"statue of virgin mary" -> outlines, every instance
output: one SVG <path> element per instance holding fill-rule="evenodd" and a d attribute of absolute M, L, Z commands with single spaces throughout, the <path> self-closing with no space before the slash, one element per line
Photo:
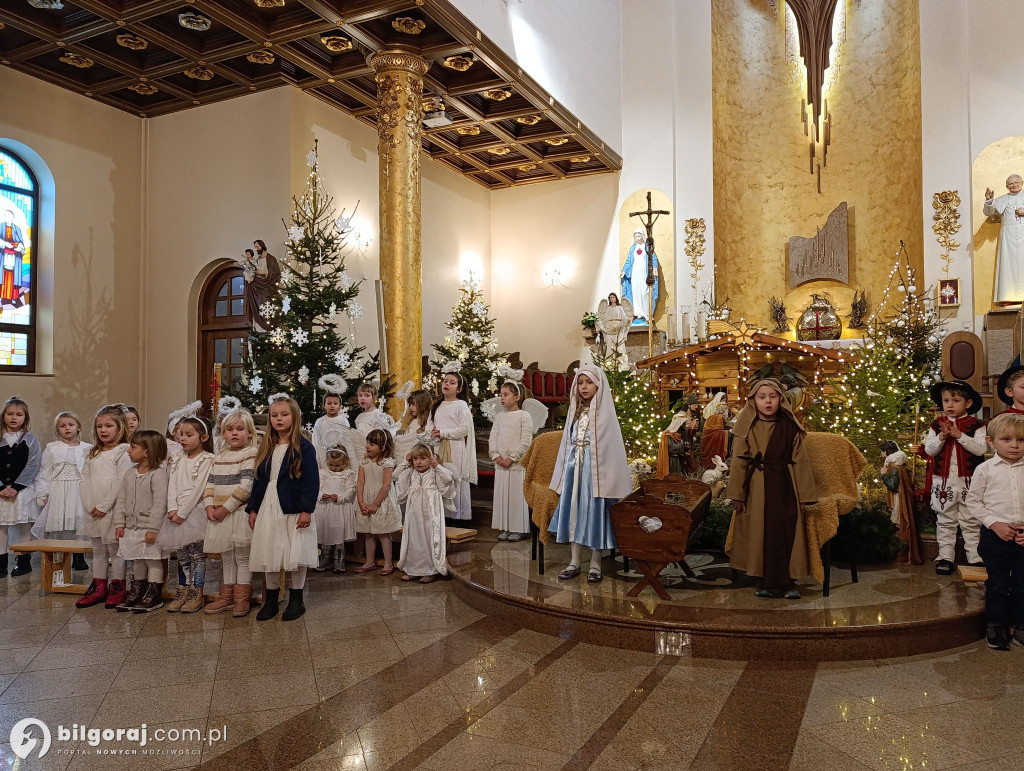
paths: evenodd
<path fill-rule="evenodd" d="M 645 242 L 645 230 L 639 227 L 634 230 L 633 241 L 628 250 L 620 276 L 622 299 L 631 301 L 635 318 L 634 324 L 645 324 L 650 322 L 658 297 L 658 288 L 657 283 L 659 272 L 658 261 L 653 249 L 653 243 L 650 239 Z M 648 250 L 650 250 L 654 282 L 653 287 L 648 287 Z"/>

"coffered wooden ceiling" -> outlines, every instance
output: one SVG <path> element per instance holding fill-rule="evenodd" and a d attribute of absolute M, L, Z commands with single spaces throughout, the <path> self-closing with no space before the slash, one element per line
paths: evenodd
<path fill-rule="evenodd" d="M 297 87 L 375 127 L 376 86 L 368 55 L 395 43 L 416 47 L 432 64 L 425 78 L 425 99 L 440 97 L 454 122 L 451 126 L 424 130 L 423 153 L 490 189 L 620 170 L 621 158 L 549 94 L 446 0 L 139 0 L 75 0 L 58 9 L 39 9 L 27 0 L 1 0 L 0 5 L 0 55 L 2 64 L 141 117 L 152 117 L 287 84 Z M 181 20 L 196 26 L 209 26 L 204 31 L 186 28 Z M 187 13 L 206 18 L 198 24 Z"/>

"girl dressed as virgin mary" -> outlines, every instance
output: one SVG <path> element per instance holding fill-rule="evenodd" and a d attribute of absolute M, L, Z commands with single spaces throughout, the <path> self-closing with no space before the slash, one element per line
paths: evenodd
<path fill-rule="evenodd" d="M 632 243 L 628 249 L 620 277 L 622 298 L 632 303 L 636 323 L 649 323 L 657 304 L 659 268 L 657 256 L 654 252 L 652 239 L 645 240 L 645 230 L 639 227 L 634 230 Z M 651 266 L 654 283 L 652 287 L 647 286 L 648 270 L 648 252 L 650 252 Z"/>

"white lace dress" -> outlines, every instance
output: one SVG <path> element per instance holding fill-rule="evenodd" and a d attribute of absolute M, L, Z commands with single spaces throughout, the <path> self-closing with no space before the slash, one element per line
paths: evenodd
<path fill-rule="evenodd" d="M 310 527 L 297 529 L 298 514 L 285 514 L 281 507 L 277 489 L 277 482 L 288 446 L 278 444 L 274 450 L 271 463 L 271 474 L 266 492 L 259 510 L 253 534 L 250 556 L 250 568 L 252 572 L 274 572 L 284 569 L 290 571 L 302 567 L 317 567 L 319 562 L 318 555 L 318 540 L 315 518 L 311 520 Z"/>

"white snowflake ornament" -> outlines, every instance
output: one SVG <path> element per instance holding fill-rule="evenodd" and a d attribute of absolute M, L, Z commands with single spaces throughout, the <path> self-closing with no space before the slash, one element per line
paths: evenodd
<path fill-rule="evenodd" d="M 259 312 L 261 316 L 268 319 L 272 319 L 276 312 L 275 306 L 270 301 L 266 301 L 259 306 Z"/>
<path fill-rule="evenodd" d="M 286 332 L 282 329 L 278 328 L 273 331 L 270 336 L 270 339 L 273 344 L 278 346 L 283 345 L 286 341 Z"/>
<path fill-rule="evenodd" d="M 332 320 L 336 317 L 337 308 L 335 303 L 331 303 L 328 313 L 329 318 Z"/>
<path fill-rule="evenodd" d="M 291 302 L 290 297 L 285 296 L 282 301 L 281 311 L 282 315 L 284 315 L 290 312 L 290 308 Z"/>
<path fill-rule="evenodd" d="M 474 378 L 471 382 L 471 391 L 474 396 L 479 396 L 479 382 Z"/>
<path fill-rule="evenodd" d="M 339 277 L 339 284 L 343 290 L 347 290 L 351 288 L 353 281 L 352 279 L 346 271 L 342 271 Z"/>
<path fill-rule="evenodd" d="M 301 240 L 304 234 L 303 228 L 297 225 L 294 225 L 288 228 L 288 233 L 289 239 L 293 242 L 297 242 Z"/>
<path fill-rule="evenodd" d="M 308 382 L 310 373 L 309 368 L 304 364 L 299 370 L 297 376 L 298 380 L 301 385 L 306 385 Z"/>
<path fill-rule="evenodd" d="M 350 354 L 343 352 L 339 352 L 334 355 L 334 362 L 337 367 L 342 370 L 347 369 L 352 361 Z"/>
<path fill-rule="evenodd" d="M 301 347 L 307 343 L 309 338 L 308 333 L 304 330 L 299 329 L 292 331 L 291 338 L 292 342 Z"/>
<path fill-rule="evenodd" d="M 306 157 L 307 166 L 311 168 L 315 168 L 318 160 L 315 149 L 309 152 Z"/>
<path fill-rule="evenodd" d="M 347 314 L 351 320 L 356 320 L 362 317 L 364 310 L 361 304 L 352 300 L 347 307 Z"/>
<path fill-rule="evenodd" d="M 254 394 L 258 392 L 262 389 L 263 382 L 261 377 L 257 375 L 251 378 L 249 384 L 249 388 L 250 392 Z"/>
<path fill-rule="evenodd" d="M 352 229 L 350 218 L 346 217 L 343 215 L 338 217 L 335 223 L 335 228 L 340 235 L 343 235 Z"/>

